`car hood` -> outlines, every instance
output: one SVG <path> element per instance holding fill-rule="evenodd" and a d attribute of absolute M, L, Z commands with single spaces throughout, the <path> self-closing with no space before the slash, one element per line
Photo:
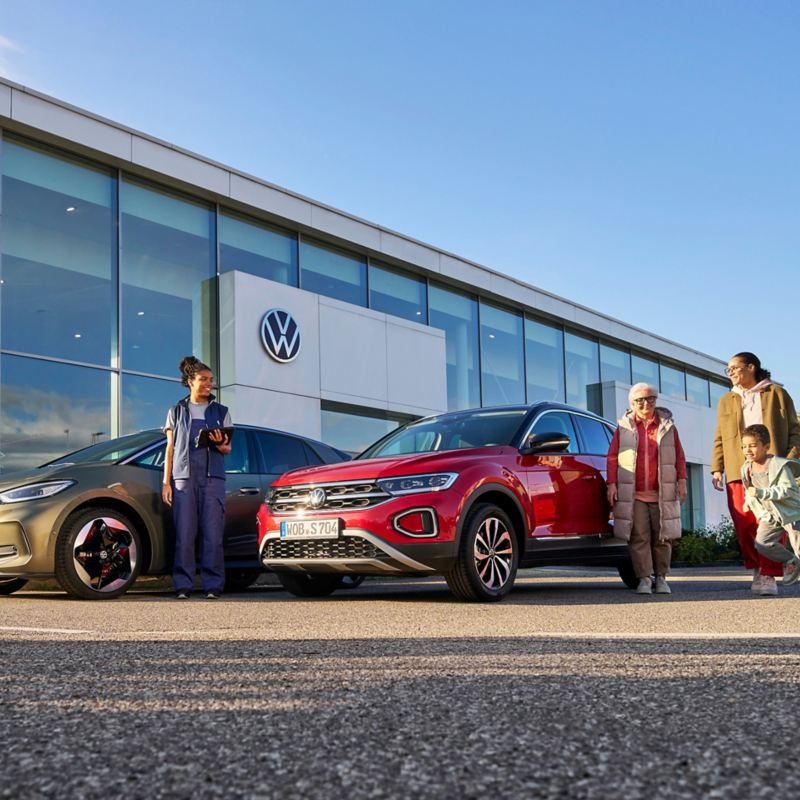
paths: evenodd
<path fill-rule="evenodd" d="M 477 460 L 483 460 L 511 448 L 500 446 L 424 453 L 370 459 L 356 460 L 311 468 L 301 468 L 286 473 L 273 483 L 273 486 L 307 483 L 328 483 L 355 480 L 364 480 L 436 472 L 458 472 L 471 462 Z"/>
<path fill-rule="evenodd" d="M 71 479 L 78 480 L 81 472 L 88 468 L 104 465 L 112 468 L 114 464 L 106 462 L 91 462 L 93 463 L 51 465 L 33 469 L 8 473 L 0 476 L 0 491 L 16 487 L 50 480 L 65 479 Z"/>

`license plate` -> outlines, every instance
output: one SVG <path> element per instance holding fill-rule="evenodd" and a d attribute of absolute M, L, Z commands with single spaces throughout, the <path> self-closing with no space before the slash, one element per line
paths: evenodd
<path fill-rule="evenodd" d="M 313 519 L 281 521 L 280 526 L 280 537 L 287 539 L 333 539 L 338 538 L 340 530 L 340 518 L 319 518 Z"/>

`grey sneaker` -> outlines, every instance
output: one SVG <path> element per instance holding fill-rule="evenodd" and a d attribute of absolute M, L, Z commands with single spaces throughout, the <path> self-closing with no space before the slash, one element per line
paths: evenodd
<path fill-rule="evenodd" d="M 772 576 L 765 576 L 761 575 L 761 587 L 759 593 L 762 596 L 778 596 L 778 587 L 774 577 Z"/>
<path fill-rule="evenodd" d="M 753 578 L 751 586 L 751 591 L 756 594 L 760 594 L 762 589 L 764 576 L 762 576 L 758 571 L 754 571 Z"/>
<path fill-rule="evenodd" d="M 182 590 L 176 593 L 176 599 L 183 600 L 189 599 L 190 595 L 189 591 L 187 590 Z"/>
<path fill-rule="evenodd" d="M 671 594 L 671 589 L 669 585 L 666 580 L 665 576 L 657 576 L 655 584 L 655 592 L 659 594 Z"/>
<path fill-rule="evenodd" d="M 649 577 L 645 578 L 640 578 L 638 586 L 636 590 L 636 594 L 648 595 L 652 594 L 652 586 L 651 581 Z"/>
<path fill-rule="evenodd" d="M 782 583 L 783 586 L 790 586 L 797 582 L 800 577 L 800 558 L 795 557 L 784 565 L 784 575 Z"/>
<path fill-rule="evenodd" d="M 220 594 L 214 591 L 210 591 L 205 594 L 205 598 L 211 600 L 220 598 Z"/>

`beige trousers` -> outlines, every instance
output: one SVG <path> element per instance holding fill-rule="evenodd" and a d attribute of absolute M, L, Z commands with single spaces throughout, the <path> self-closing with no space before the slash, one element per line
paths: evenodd
<path fill-rule="evenodd" d="M 634 505 L 632 527 L 629 545 L 630 553 L 635 573 L 641 579 L 652 575 L 665 576 L 669 573 L 672 551 L 671 542 L 659 542 L 660 520 L 660 513 L 658 503 L 651 503 L 635 500 Z"/>

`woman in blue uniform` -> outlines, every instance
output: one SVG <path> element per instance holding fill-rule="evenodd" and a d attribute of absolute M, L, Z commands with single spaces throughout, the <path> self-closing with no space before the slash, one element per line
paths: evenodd
<path fill-rule="evenodd" d="M 225 578 L 223 548 L 223 538 L 225 507 L 225 476 L 223 456 L 231 451 L 230 438 L 218 429 L 232 427 L 228 408 L 216 402 L 212 392 L 213 376 L 209 367 L 193 356 L 186 356 L 180 363 L 182 382 L 191 393 L 169 410 L 164 428 L 167 438 L 162 494 L 164 502 L 172 507 L 176 535 L 173 579 L 178 599 L 188 599 L 193 586 L 196 572 L 195 551 L 197 535 L 201 535 L 201 579 L 206 598 L 217 599 L 223 591 Z M 198 437 L 204 428 L 208 429 L 209 446 L 198 446 Z"/>

